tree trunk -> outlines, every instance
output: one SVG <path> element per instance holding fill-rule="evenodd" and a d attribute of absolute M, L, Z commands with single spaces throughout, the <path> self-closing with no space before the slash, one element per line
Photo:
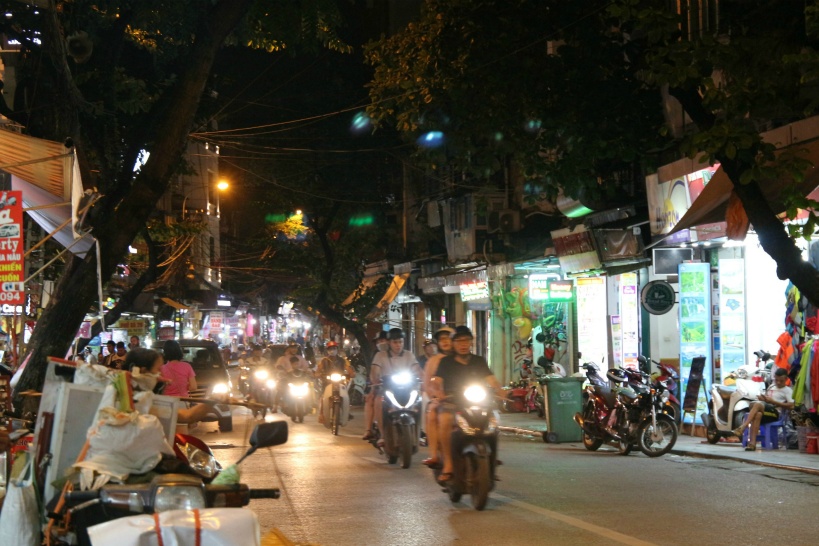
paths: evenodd
<path fill-rule="evenodd" d="M 753 166 L 737 160 L 732 160 L 722 154 L 715 154 L 721 167 L 731 181 L 765 252 L 773 258 L 777 266 L 777 276 L 783 280 L 790 280 L 813 305 L 819 306 L 819 271 L 809 263 L 802 259 L 801 252 L 772 208 L 762 192 L 758 182 L 754 181 L 744 185 L 736 183 L 744 172 Z M 669 93 L 679 101 L 685 111 L 701 131 L 712 129 L 716 119 L 713 113 L 704 108 L 700 94 L 693 88 L 670 88 Z"/>
<path fill-rule="evenodd" d="M 139 231 L 144 227 L 157 202 L 169 185 L 174 167 L 184 153 L 188 132 L 193 123 L 200 100 L 216 54 L 224 40 L 246 12 L 253 0 L 222 0 L 214 5 L 197 33 L 187 61 L 179 64 L 185 67 L 174 86 L 168 90 L 152 112 L 146 118 L 146 125 L 151 127 L 151 157 L 141 170 L 124 199 L 116 203 L 105 200 L 92 211 L 93 234 L 100 246 L 102 279 L 108 280 Z M 40 318 L 29 344 L 28 363 L 15 392 L 31 389 L 41 390 L 45 376 L 47 356 L 65 356 L 90 306 L 97 298 L 96 256 L 90 251 L 83 260 L 75 257 L 68 264 L 59 282 L 54 296 Z M 125 172 L 119 184 L 130 184 L 130 176 Z M 58 58 L 54 64 L 60 65 L 63 60 Z M 70 78 L 70 74 L 62 73 L 63 77 Z M 66 82 L 65 88 L 74 87 Z"/>

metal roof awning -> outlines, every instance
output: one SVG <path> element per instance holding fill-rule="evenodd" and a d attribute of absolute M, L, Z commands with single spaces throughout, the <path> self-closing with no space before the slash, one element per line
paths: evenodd
<path fill-rule="evenodd" d="M 404 273 L 393 276 L 392 280 L 385 293 L 367 316 L 368 319 L 373 319 L 387 310 L 389 306 L 394 300 L 405 284 L 411 273 Z"/>
<path fill-rule="evenodd" d="M 732 182 L 721 168 L 719 168 L 692 205 L 666 236 L 666 237 L 685 229 L 690 229 L 703 224 L 710 224 L 725 221 L 725 215 L 728 201 L 734 186 Z M 807 143 L 795 144 L 787 149 L 801 158 L 809 160 L 813 165 L 807 169 L 801 182 L 795 183 L 792 179 L 784 178 L 767 181 L 760 185 L 763 194 L 773 209 L 775 213 L 779 214 L 787 210 L 784 202 L 785 190 L 789 185 L 796 184 L 796 190 L 801 194 L 814 198 L 813 194 L 819 184 L 819 139 Z"/>
<path fill-rule="evenodd" d="M 166 297 L 161 297 L 161 301 L 170 306 L 178 310 L 185 310 L 189 309 L 189 307 L 170 298 Z"/>

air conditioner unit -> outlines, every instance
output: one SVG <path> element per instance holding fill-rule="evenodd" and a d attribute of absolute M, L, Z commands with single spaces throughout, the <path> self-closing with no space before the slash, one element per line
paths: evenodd
<path fill-rule="evenodd" d="M 519 210 L 506 209 L 501 210 L 490 211 L 488 219 L 488 232 L 510 233 L 519 231 L 521 229 L 520 214 Z"/>

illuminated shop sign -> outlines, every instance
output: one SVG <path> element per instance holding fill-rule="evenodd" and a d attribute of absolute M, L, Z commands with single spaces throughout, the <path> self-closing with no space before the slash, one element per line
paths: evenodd
<path fill-rule="evenodd" d="M 479 281 L 460 285 L 459 286 L 462 301 L 466 302 L 469 301 L 483 300 L 488 299 L 489 295 L 488 289 L 486 281 Z"/>
<path fill-rule="evenodd" d="M 572 280 L 553 280 L 548 283 L 548 291 L 549 295 L 548 299 L 552 301 L 571 301 L 573 298 L 573 290 L 574 284 Z"/>
<path fill-rule="evenodd" d="M 549 299 L 549 281 L 560 280 L 560 276 L 555 273 L 542 273 L 538 274 L 529 274 L 529 297 L 532 301 L 547 300 Z"/>

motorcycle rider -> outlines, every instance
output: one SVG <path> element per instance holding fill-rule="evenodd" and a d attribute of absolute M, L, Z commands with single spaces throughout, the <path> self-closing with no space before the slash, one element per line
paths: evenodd
<path fill-rule="evenodd" d="M 309 363 L 300 355 L 300 345 L 291 342 L 286 348 L 283 355 L 277 359 L 275 366 L 276 370 L 282 370 L 287 373 L 292 372 L 295 368 L 305 371 L 309 368 Z M 293 363 L 293 357 L 297 358 L 297 362 Z"/>
<path fill-rule="evenodd" d="M 423 372 L 411 351 L 404 349 L 404 334 L 400 328 L 391 328 L 387 334 L 389 346 L 388 351 L 379 351 L 374 358 L 370 371 L 370 381 L 373 386 L 374 404 L 374 419 L 379 425 L 383 425 L 382 420 L 382 409 L 381 384 L 383 377 L 387 377 L 402 371 L 409 371 L 416 377 L 423 377 Z M 372 427 L 372 423 L 368 422 L 368 426 Z"/>
<path fill-rule="evenodd" d="M 483 357 L 473 354 L 471 350 L 473 335 L 467 326 L 458 326 L 452 336 L 454 354 L 444 357 L 439 363 L 431 384 L 436 397 L 452 396 L 455 402 L 442 402 L 438 410 L 437 429 L 444 459 L 442 472 L 437 479 L 442 485 L 453 478 L 452 435 L 454 420 L 454 409 L 461 404 L 464 389 L 471 383 L 477 382 L 486 384 L 493 389 L 496 395 L 502 397 L 504 392 L 500 384 L 489 368 L 487 362 Z"/>
<path fill-rule="evenodd" d="M 424 391 L 429 397 L 425 414 L 425 430 L 427 437 L 427 444 L 430 448 L 430 456 L 421 462 L 428 466 L 434 466 L 440 464 L 438 457 L 439 452 L 437 422 L 437 414 L 440 400 L 432 395 L 433 391 L 431 382 L 437 371 L 440 361 L 446 356 L 453 355 L 452 344 L 452 335 L 456 330 L 443 325 L 433 336 L 438 348 L 438 353 L 429 358 L 424 369 Z"/>
<path fill-rule="evenodd" d="M 372 424 L 374 420 L 375 390 L 370 383 L 365 399 L 364 415 L 366 428 L 365 433 L 362 437 L 363 440 L 368 440 L 374 437 L 372 429 Z M 373 359 L 375 362 L 375 357 L 382 352 L 386 352 L 389 348 L 389 342 L 387 338 L 387 332 L 382 330 L 374 341 L 377 351 Z"/>
<path fill-rule="evenodd" d="M 317 367 L 316 376 L 321 383 L 323 395 L 319 403 L 318 417 L 319 423 L 323 423 L 324 419 L 323 408 L 324 400 L 332 395 L 332 384 L 326 378 L 333 373 L 338 373 L 346 375 L 349 380 L 355 377 L 355 372 L 348 360 L 344 356 L 339 354 L 338 344 L 334 341 L 329 341 L 326 346 L 326 355 L 322 358 Z"/>

